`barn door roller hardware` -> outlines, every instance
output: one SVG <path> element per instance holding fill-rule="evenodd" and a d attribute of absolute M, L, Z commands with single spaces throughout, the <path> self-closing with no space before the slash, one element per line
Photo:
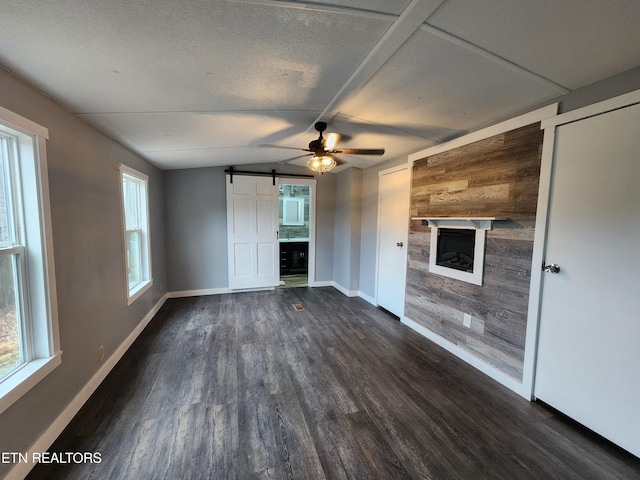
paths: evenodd
<path fill-rule="evenodd" d="M 230 183 L 233 183 L 233 175 L 258 176 L 267 176 L 272 177 L 274 186 L 276 183 L 276 177 L 283 178 L 314 178 L 313 175 L 298 174 L 288 173 L 277 173 L 275 169 L 272 169 L 271 172 L 262 172 L 239 170 L 235 170 L 233 166 L 225 169 L 225 173 L 229 174 Z"/>

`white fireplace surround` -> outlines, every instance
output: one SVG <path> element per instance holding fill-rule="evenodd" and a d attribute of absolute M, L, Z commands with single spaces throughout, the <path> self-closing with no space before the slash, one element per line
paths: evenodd
<path fill-rule="evenodd" d="M 454 217 L 414 217 L 413 220 L 420 220 L 427 221 L 431 229 L 429 264 L 429 272 L 481 286 L 483 281 L 484 258 L 486 235 L 486 231 L 492 229 L 494 220 L 504 220 L 503 218 L 493 217 L 476 217 L 472 218 Z M 439 228 L 462 229 L 475 230 L 474 261 L 473 272 L 467 272 L 436 264 L 438 241 L 438 232 Z"/>

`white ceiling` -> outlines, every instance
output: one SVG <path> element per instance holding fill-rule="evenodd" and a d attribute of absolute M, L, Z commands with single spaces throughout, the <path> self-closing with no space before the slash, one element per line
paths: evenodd
<path fill-rule="evenodd" d="M 313 2 L 270 0 L 20 0 L 0 0 L 0 63 L 90 123 L 163 169 L 284 161 L 305 152 L 260 147 L 265 144 L 303 148 L 318 135 L 312 128 L 317 119 L 329 122 L 329 130 L 344 135 L 339 146 L 350 148 L 387 148 L 383 157 L 340 155 L 345 164 L 363 168 L 407 154 L 531 108 L 583 86 L 640 65 L 640 2 L 633 0 L 541 0 L 531 1 L 495 0 L 317 0 Z M 304 165 L 305 158 L 292 162 Z"/>

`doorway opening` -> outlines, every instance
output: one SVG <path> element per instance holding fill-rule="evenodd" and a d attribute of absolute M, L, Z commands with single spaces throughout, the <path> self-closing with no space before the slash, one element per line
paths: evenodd
<path fill-rule="evenodd" d="M 282 183 L 278 184 L 279 208 L 279 228 L 280 288 L 287 288 L 307 286 L 313 283 L 315 258 L 314 238 L 315 228 L 314 210 L 315 202 L 313 191 L 315 181 L 298 180 L 290 183 Z"/>

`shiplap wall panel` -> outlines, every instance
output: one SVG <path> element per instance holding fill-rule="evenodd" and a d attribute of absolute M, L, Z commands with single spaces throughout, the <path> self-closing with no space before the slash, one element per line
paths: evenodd
<path fill-rule="evenodd" d="M 479 286 L 430 273 L 429 268 L 430 228 L 419 221 L 411 221 L 410 227 L 405 316 L 469 352 L 515 379 L 522 380 L 530 277 L 543 133 L 537 123 L 416 161 L 413 166 L 411 201 L 411 216 L 502 217 L 508 220 L 494 222 L 494 229 L 487 232 L 483 285 Z M 471 327 L 464 327 L 464 314 L 471 315 Z"/>

